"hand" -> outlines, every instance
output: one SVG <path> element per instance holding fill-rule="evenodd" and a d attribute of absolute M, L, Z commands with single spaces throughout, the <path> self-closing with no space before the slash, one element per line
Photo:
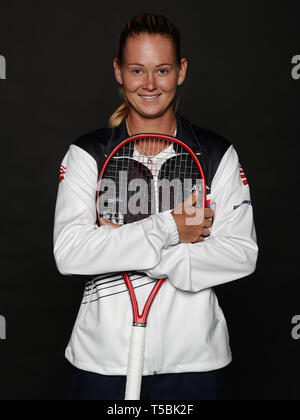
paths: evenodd
<path fill-rule="evenodd" d="M 173 216 L 177 226 L 179 237 L 180 242 L 187 243 L 192 243 L 203 242 L 205 237 L 210 236 L 210 231 L 209 229 L 212 225 L 212 221 L 213 220 L 209 219 L 214 217 L 214 213 L 212 209 L 208 208 L 201 208 L 195 207 L 195 205 L 199 196 L 199 193 L 196 189 L 185 202 L 179 204 L 171 213 Z"/>
<path fill-rule="evenodd" d="M 114 228 L 119 228 L 122 226 L 117 224 L 116 224 L 109 221 L 108 221 L 102 217 L 100 219 L 100 226 L 109 225 Z"/>

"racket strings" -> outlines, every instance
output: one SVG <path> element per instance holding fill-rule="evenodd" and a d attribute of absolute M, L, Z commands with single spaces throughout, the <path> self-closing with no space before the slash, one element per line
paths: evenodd
<path fill-rule="evenodd" d="M 152 214 L 172 209 L 187 198 L 191 194 L 194 186 L 200 187 L 201 177 L 197 166 L 191 155 L 180 144 L 164 139 L 149 137 L 129 142 L 119 149 L 111 158 L 104 172 L 99 187 L 99 198 L 100 208 L 97 212 L 105 218 L 117 224 L 125 224 L 135 222 L 139 222 Z M 108 189 L 102 188 L 106 184 Z"/>

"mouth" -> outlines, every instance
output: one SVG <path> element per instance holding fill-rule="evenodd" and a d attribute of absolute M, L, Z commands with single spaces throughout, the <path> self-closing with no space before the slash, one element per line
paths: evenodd
<path fill-rule="evenodd" d="M 150 102 L 154 102 L 158 100 L 158 99 L 161 95 L 162 94 L 150 95 L 140 95 L 139 93 L 139 95 L 143 101 L 148 103 Z"/>

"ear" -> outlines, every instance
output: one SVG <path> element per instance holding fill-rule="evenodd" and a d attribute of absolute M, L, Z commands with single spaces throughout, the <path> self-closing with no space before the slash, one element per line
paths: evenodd
<path fill-rule="evenodd" d="M 185 58 L 182 58 L 181 61 L 178 76 L 177 84 L 179 85 L 183 84 L 184 81 L 186 77 L 188 62 Z"/>
<path fill-rule="evenodd" d="M 117 58 L 116 57 L 113 61 L 113 65 L 114 69 L 115 77 L 118 83 L 121 85 L 123 84 L 121 70 L 119 63 Z"/>

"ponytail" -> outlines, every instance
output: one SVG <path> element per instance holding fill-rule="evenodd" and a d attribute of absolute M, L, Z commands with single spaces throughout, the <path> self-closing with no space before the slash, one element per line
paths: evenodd
<path fill-rule="evenodd" d="M 124 119 L 127 117 L 128 113 L 128 107 L 126 102 L 125 102 L 110 116 L 108 124 L 110 128 L 113 128 L 119 126 L 123 120 Z"/>

